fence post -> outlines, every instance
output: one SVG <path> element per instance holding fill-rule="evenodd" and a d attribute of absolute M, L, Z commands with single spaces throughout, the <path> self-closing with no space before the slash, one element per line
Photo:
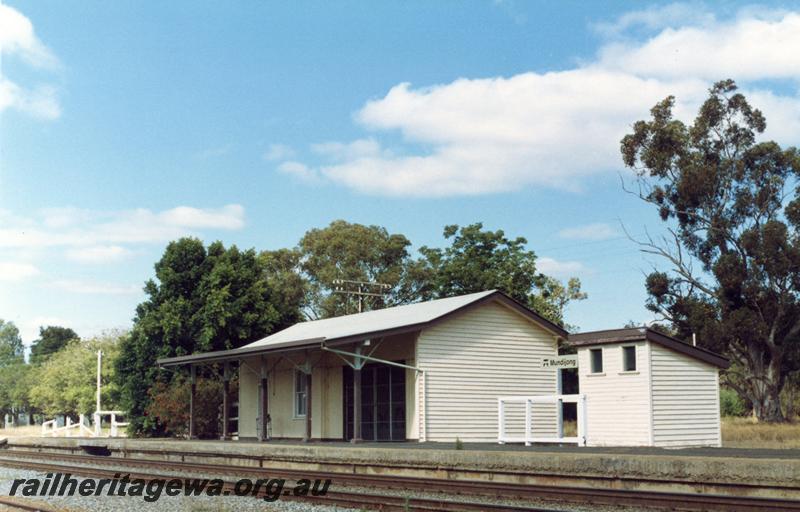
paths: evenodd
<path fill-rule="evenodd" d="M 586 446 L 586 396 L 580 394 L 577 405 L 577 426 L 578 446 Z"/>
<path fill-rule="evenodd" d="M 94 413 L 93 417 L 94 423 L 94 427 L 95 437 L 100 437 L 101 435 L 101 416 L 98 411 Z"/>
<path fill-rule="evenodd" d="M 525 446 L 531 446 L 530 440 L 532 436 L 532 430 L 531 426 L 532 418 L 532 402 L 530 399 L 526 399 L 525 402 Z"/>
<path fill-rule="evenodd" d="M 502 398 L 498 398 L 498 444 L 504 444 L 505 435 L 504 422 L 505 424 L 504 411 L 504 404 Z"/>

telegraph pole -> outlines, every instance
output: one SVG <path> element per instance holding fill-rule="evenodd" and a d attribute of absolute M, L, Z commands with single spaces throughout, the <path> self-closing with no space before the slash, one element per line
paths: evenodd
<path fill-rule="evenodd" d="M 363 281 L 337 279 L 333 281 L 334 288 L 333 292 L 342 294 L 348 296 L 357 296 L 358 312 L 363 312 L 365 299 L 369 297 L 384 297 L 388 294 L 388 290 L 391 289 L 391 285 L 383 283 L 378 283 Z"/>

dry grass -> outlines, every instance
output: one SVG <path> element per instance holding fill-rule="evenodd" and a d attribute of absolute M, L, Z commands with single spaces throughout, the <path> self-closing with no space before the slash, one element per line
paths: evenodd
<path fill-rule="evenodd" d="M 41 426 L 37 425 L 31 426 L 24 426 L 9 428 L 0 428 L 0 438 L 24 437 L 41 436 Z"/>
<path fill-rule="evenodd" d="M 722 423 L 723 447 L 744 448 L 787 449 L 800 449 L 800 423 L 769 424 L 756 422 L 751 418 L 723 418 Z"/>
<path fill-rule="evenodd" d="M 758 423 L 749 418 L 722 418 L 722 427 L 723 447 L 734 448 L 779 449 L 800 449 L 800 422 L 777 424 Z M 567 437 L 576 435 L 576 421 L 564 421 L 564 435 Z"/>

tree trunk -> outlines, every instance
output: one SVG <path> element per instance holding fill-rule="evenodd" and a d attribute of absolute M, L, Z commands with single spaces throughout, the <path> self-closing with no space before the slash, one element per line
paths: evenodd
<path fill-rule="evenodd" d="M 779 349 L 773 351 L 768 365 L 754 365 L 752 379 L 749 380 L 749 386 L 751 390 L 750 399 L 753 403 L 753 412 L 758 420 L 769 423 L 775 423 L 787 421 L 781 409 L 781 392 L 786 381 L 780 371 L 782 354 Z"/>
<path fill-rule="evenodd" d="M 781 407 L 780 393 L 771 392 L 767 394 L 759 399 L 753 401 L 754 411 L 756 418 L 761 422 L 784 422 L 786 419 L 783 414 Z"/>

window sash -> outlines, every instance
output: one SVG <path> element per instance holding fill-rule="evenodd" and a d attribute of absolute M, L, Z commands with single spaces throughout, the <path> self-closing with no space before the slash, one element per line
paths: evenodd
<path fill-rule="evenodd" d="M 590 349 L 591 373 L 603 373 L 603 354 L 602 349 Z"/>
<path fill-rule="evenodd" d="M 623 352 L 623 371 L 636 371 L 637 364 L 636 357 L 636 346 L 628 346 L 622 348 Z"/>
<path fill-rule="evenodd" d="M 294 417 L 305 417 L 307 413 L 307 394 L 305 373 L 295 369 L 294 390 Z"/>

